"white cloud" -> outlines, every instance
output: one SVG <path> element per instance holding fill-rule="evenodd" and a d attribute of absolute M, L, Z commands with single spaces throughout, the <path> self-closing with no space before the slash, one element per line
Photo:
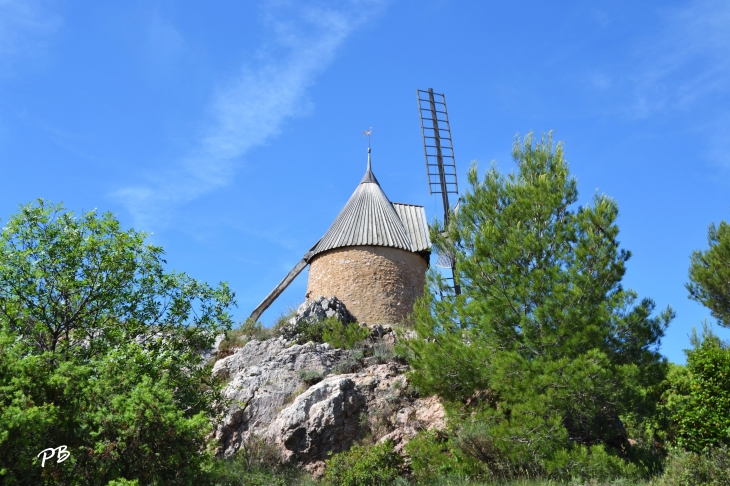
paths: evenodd
<path fill-rule="evenodd" d="M 120 189 L 113 194 L 127 206 L 139 226 L 146 226 L 167 218 L 175 207 L 230 183 L 242 156 L 279 134 L 285 121 L 306 111 L 311 106 L 305 94 L 318 74 L 329 65 L 342 43 L 372 12 L 379 1 L 343 1 L 337 8 L 317 7 L 300 7 L 295 3 L 273 1 L 267 4 L 264 17 L 267 26 L 273 33 L 272 40 L 260 48 L 255 62 L 244 65 L 237 76 L 224 82 L 215 90 L 210 107 L 211 120 L 189 155 L 167 170 L 149 178 L 148 184 Z"/>
<path fill-rule="evenodd" d="M 5 76 L 11 73 L 13 62 L 22 58 L 36 58 L 44 54 L 48 44 L 48 37 L 55 33 L 61 24 L 61 18 L 51 13 L 44 7 L 42 2 L 30 0 L 0 0 L 0 73 Z"/>
<path fill-rule="evenodd" d="M 662 11 L 665 23 L 659 39 L 641 46 L 640 58 L 643 65 L 637 78 L 637 97 L 633 108 L 634 114 L 641 117 L 669 109 L 685 109 L 707 96 L 730 92 L 730 3 L 726 0 L 697 0 L 689 3 L 683 8 Z"/>

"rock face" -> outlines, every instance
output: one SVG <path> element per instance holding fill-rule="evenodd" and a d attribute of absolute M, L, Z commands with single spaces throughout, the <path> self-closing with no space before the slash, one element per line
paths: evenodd
<path fill-rule="evenodd" d="M 444 427 L 444 409 L 435 397 L 419 398 L 410 386 L 404 374 L 409 367 L 392 359 L 388 361 L 378 356 L 363 357 L 361 352 L 339 350 L 325 344 L 292 345 L 291 341 L 280 338 L 261 342 L 252 340 L 232 355 L 217 362 L 213 374 L 232 378 L 223 393 L 234 402 L 216 433 L 222 444 L 222 452 L 228 454 L 235 452 L 247 438 L 256 435 L 276 445 L 284 460 L 297 462 L 313 472 L 319 473 L 328 454 L 347 450 L 354 442 L 367 434 L 377 440 L 391 438 L 399 449 L 420 430 Z M 311 387 L 304 384 L 298 373 L 303 370 L 315 370 L 329 375 Z M 341 369 L 353 370 L 357 372 L 338 374 Z"/>
<path fill-rule="evenodd" d="M 383 364 L 369 366 L 356 373 L 331 376 L 314 385 L 295 399 L 293 403 L 280 412 L 263 436 L 279 447 L 283 459 L 304 464 L 310 471 L 318 472 L 330 452 L 335 453 L 348 450 L 354 441 L 369 433 L 376 439 L 384 440 L 389 438 L 395 442 L 398 451 L 420 430 L 444 427 L 444 409 L 435 398 L 421 399 L 414 396 L 403 373 L 407 370 L 407 366 L 390 362 Z"/>
<path fill-rule="evenodd" d="M 329 344 L 308 343 L 304 345 L 294 344 L 282 338 L 263 341 L 252 340 L 233 354 L 216 362 L 212 372 L 214 376 L 231 378 L 224 391 L 224 395 L 231 400 L 231 405 L 216 433 L 221 440 L 223 454 L 234 453 L 251 434 L 261 435 L 282 409 L 306 386 L 300 378 L 299 373 L 304 370 L 325 373 L 330 372 L 337 363 L 347 360 L 351 352 L 332 348 Z"/>
<path fill-rule="evenodd" d="M 290 319 L 288 323 L 282 330 L 282 334 L 285 339 L 296 340 L 300 333 L 300 325 L 316 321 L 331 317 L 335 317 L 341 322 L 347 324 L 356 321 L 355 317 L 348 311 L 344 304 L 335 296 L 331 297 L 319 297 L 315 299 L 307 301 L 300 305 L 295 316 Z"/>

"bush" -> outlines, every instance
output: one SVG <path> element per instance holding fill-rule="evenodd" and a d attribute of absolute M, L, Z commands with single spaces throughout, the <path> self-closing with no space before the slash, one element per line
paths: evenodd
<path fill-rule="evenodd" d="M 672 451 L 667 459 L 664 474 L 651 482 L 651 486 L 685 486 L 704 485 L 717 486 L 730 484 L 730 452 L 726 446 L 711 448 L 702 453 L 689 452 L 678 449 Z"/>
<path fill-rule="evenodd" d="M 379 363 L 382 364 L 387 362 L 392 359 L 395 355 L 394 349 L 392 345 L 381 343 L 374 345 L 372 349 L 372 356 L 376 358 Z"/>
<path fill-rule="evenodd" d="M 345 324 L 334 318 L 329 318 L 324 321 L 322 336 L 323 341 L 331 345 L 336 348 L 347 349 L 352 349 L 358 343 L 369 337 L 369 329 L 360 326 L 356 323 Z"/>
<path fill-rule="evenodd" d="M 349 451 L 340 453 L 327 460 L 324 478 L 325 485 L 346 486 L 381 486 L 390 485 L 400 476 L 403 460 L 401 456 L 393 450 L 393 444 L 390 440 L 374 446 L 353 446 Z"/>
<path fill-rule="evenodd" d="M 311 386 L 321 381 L 324 377 L 324 373 L 318 370 L 301 370 L 299 373 L 300 380 L 309 386 Z"/>
<path fill-rule="evenodd" d="M 335 317 L 329 317 L 321 320 L 305 320 L 299 324 L 299 335 L 297 340 L 301 345 L 310 341 L 318 343 L 326 342 L 336 348 L 345 349 L 351 349 L 358 343 L 366 338 L 369 334 L 368 329 L 360 326 L 355 322 L 344 324 Z"/>
<path fill-rule="evenodd" d="M 2 484 L 106 484 L 112 481 L 145 484 L 204 484 L 212 458 L 209 436 L 212 419 L 222 410 L 221 382 L 212 379 L 201 352 L 212 348 L 216 337 L 231 327 L 228 309 L 235 304 L 233 292 L 223 283 L 214 288 L 185 274 L 166 271 L 163 248 L 146 243 L 146 234 L 124 229 L 111 213 L 99 214 L 93 211 L 76 216 L 61 206 L 42 201 L 21 207 L 19 214 L 11 217 L 0 234 L 0 476 Z M 64 445 L 69 455 L 64 462 L 53 461 L 40 468 L 39 450 Z"/>
<path fill-rule="evenodd" d="M 693 349 L 687 351 L 687 366 L 672 375 L 673 380 L 669 384 L 670 388 L 663 396 L 665 410 L 669 415 L 671 421 L 668 428 L 677 444 L 687 450 L 700 453 L 705 449 L 722 445 L 730 447 L 730 418 L 727 412 L 730 406 L 730 350 L 712 332 L 711 328 L 706 325 L 701 337 L 693 335 Z"/>
<path fill-rule="evenodd" d="M 305 473 L 292 464 L 281 464 L 278 451 L 275 447 L 261 439 L 254 437 L 244 442 L 238 452 L 233 457 L 217 459 L 212 474 L 215 486 L 237 486 L 241 485 L 254 486 L 289 486 L 314 484 L 311 478 Z"/>
<path fill-rule="evenodd" d="M 354 350 L 350 356 L 345 360 L 340 362 L 335 365 L 332 371 L 334 375 L 353 373 L 358 371 L 362 366 L 362 362 L 363 354 L 362 350 Z"/>
<path fill-rule="evenodd" d="M 276 328 L 267 328 L 263 327 L 262 323 L 248 319 L 240 324 L 238 328 L 226 332 L 223 340 L 218 347 L 218 359 L 233 354 L 234 349 L 242 347 L 249 340 L 253 339 L 261 341 L 273 338 L 277 336 Z"/>

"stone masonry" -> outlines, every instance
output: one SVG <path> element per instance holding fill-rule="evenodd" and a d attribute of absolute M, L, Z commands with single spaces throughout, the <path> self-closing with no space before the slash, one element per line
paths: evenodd
<path fill-rule="evenodd" d="M 411 312 L 415 301 L 423 293 L 427 263 L 425 259 L 417 254 L 399 249 L 380 246 L 358 246 L 333 249 L 317 255 L 310 263 L 308 285 L 306 297 L 308 301 L 321 296 L 337 296 L 360 323 L 377 324 L 389 324 L 402 323 Z"/>

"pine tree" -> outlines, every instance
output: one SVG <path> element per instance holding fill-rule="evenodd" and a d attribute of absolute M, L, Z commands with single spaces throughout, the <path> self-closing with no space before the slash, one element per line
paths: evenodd
<path fill-rule="evenodd" d="M 451 403 L 453 414 L 464 413 L 460 428 L 462 448 L 496 468 L 537 468 L 544 471 L 567 466 L 580 444 L 618 450 L 627 445 L 627 434 L 620 417 L 642 417 L 651 411 L 652 400 L 647 390 L 663 379 L 667 364 L 658 352 L 661 337 L 674 314 L 670 308 L 652 318 L 655 305 L 650 299 L 637 300 L 637 294 L 620 285 L 630 253 L 618 248 L 617 203 L 606 195 L 596 195 L 590 205 L 577 209 L 577 181 L 570 176 L 561 143 L 555 145 L 549 133 L 535 143 L 529 133 L 521 144 L 516 140 L 512 151 L 519 170 L 505 177 L 493 165 L 479 181 L 475 164 L 467 174 L 471 188 L 463 198 L 459 211 L 451 216 L 448 228 L 432 226 L 431 236 L 437 248 L 456 253 L 456 278 L 463 292 L 458 296 L 444 289 L 439 275 L 430 274 L 430 290 L 417 305 L 413 315 L 418 338 L 405 343 L 413 370 L 412 380 L 423 392 L 436 393 Z"/>
<path fill-rule="evenodd" d="M 717 228 L 714 223 L 710 225 L 708 232 L 708 240 L 709 248 L 705 251 L 696 251 L 692 253 L 689 274 L 690 282 L 686 286 L 692 299 L 701 303 L 710 309 L 713 316 L 718 319 L 719 324 L 725 327 L 730 327 L 730 225 L 722 220 Z"/>

